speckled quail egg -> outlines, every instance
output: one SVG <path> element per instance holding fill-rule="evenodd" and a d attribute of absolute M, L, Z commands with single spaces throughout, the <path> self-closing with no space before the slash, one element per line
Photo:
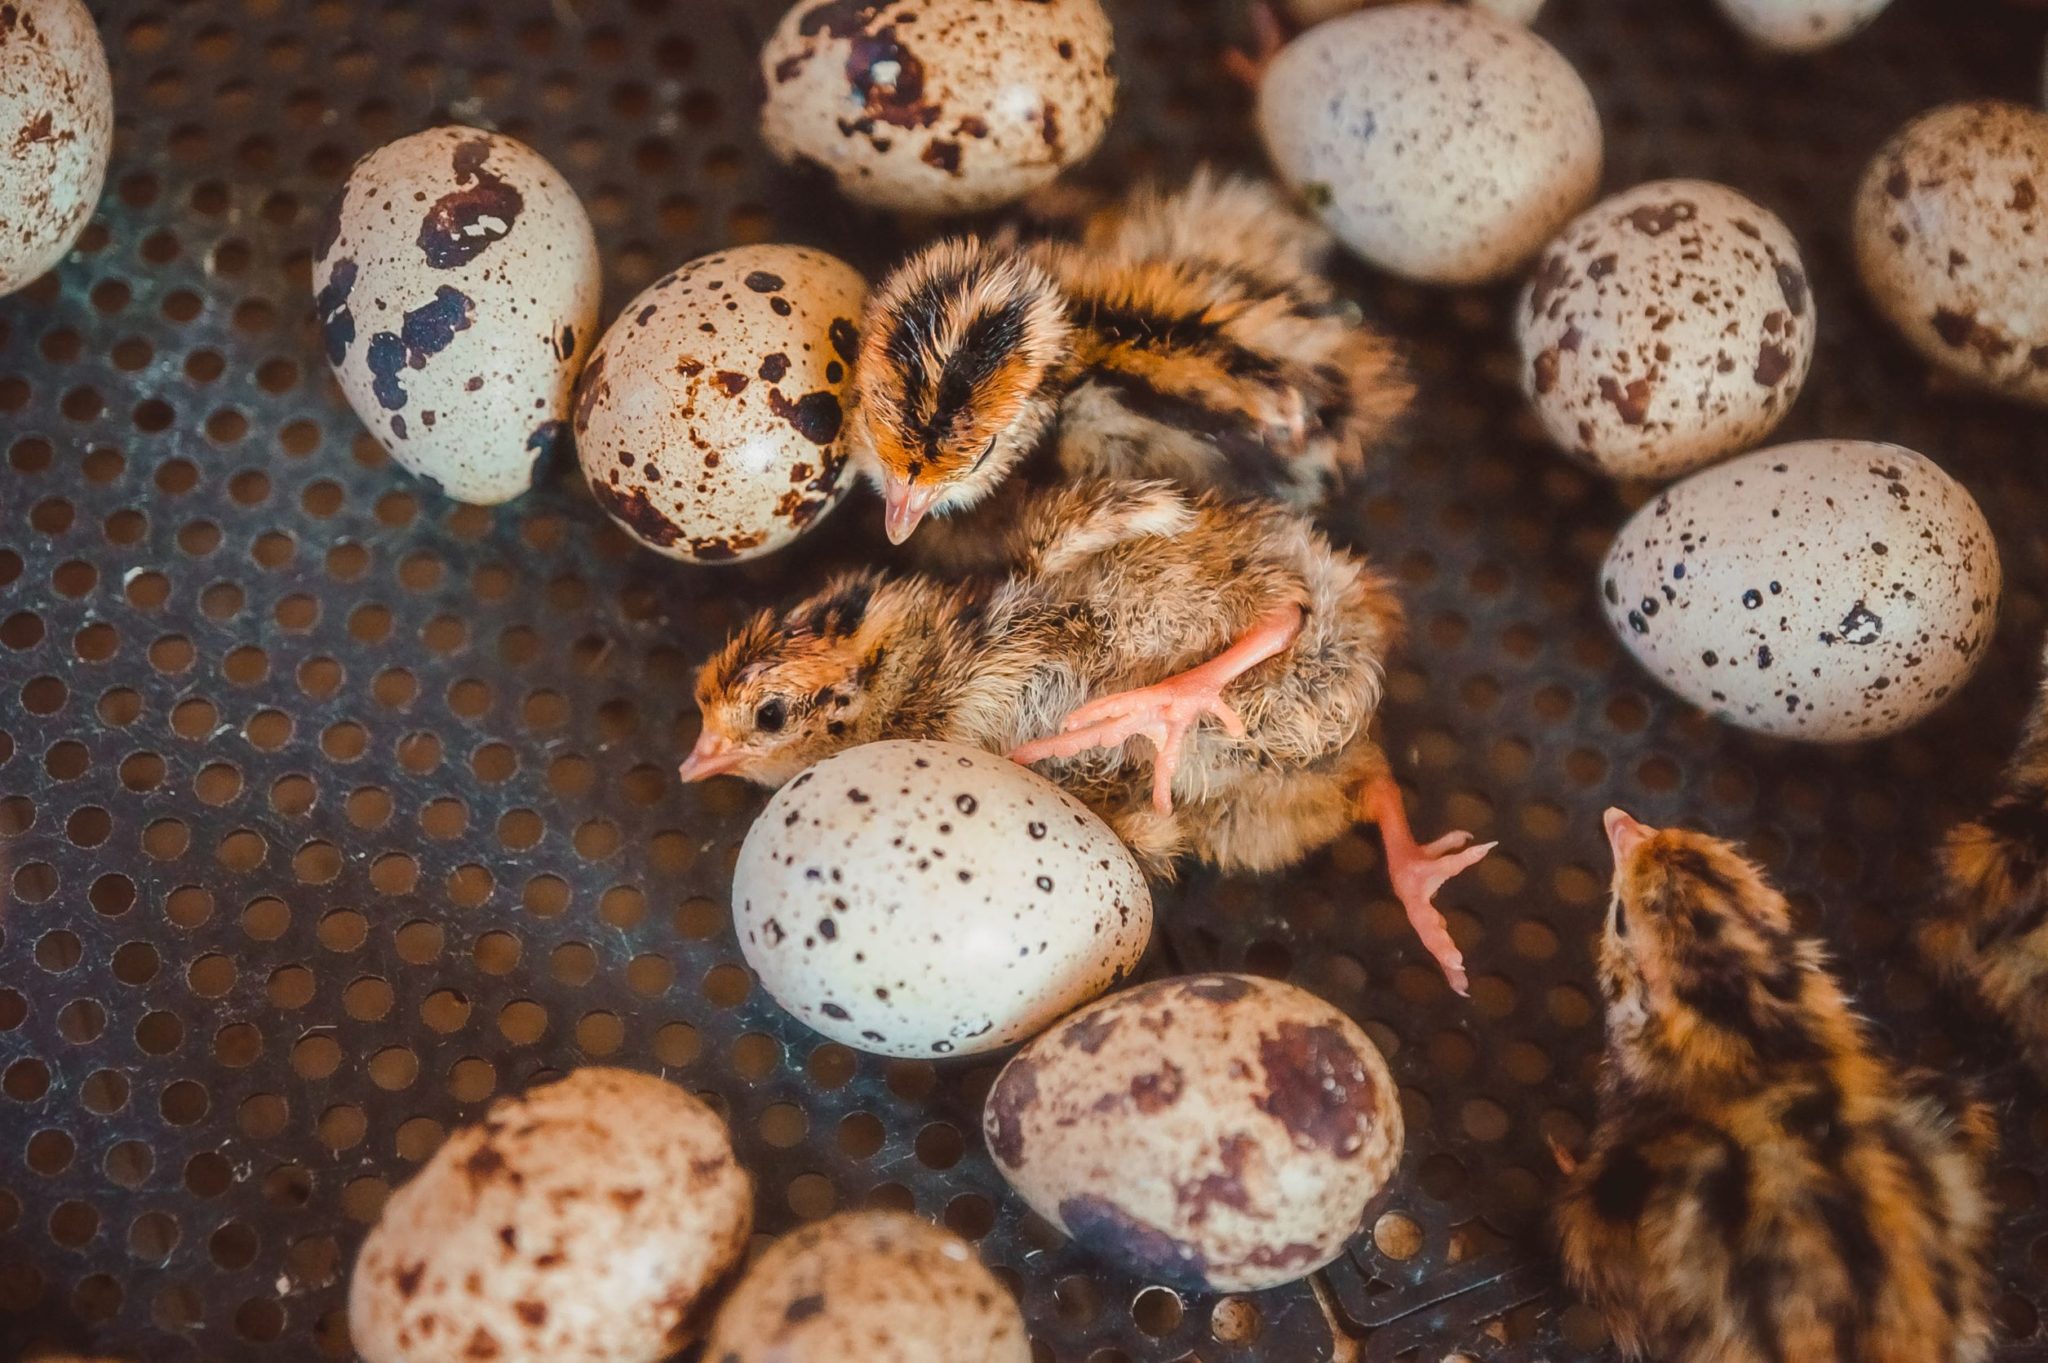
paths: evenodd
<path fill-rule="evenodd" d="M 883 1211 L 847 1212 L 797 1230 L 777 1242 L 755 1262 L 717 1315 L 703 1354 L 710 1363 L 1021 1363 L 1030 1363 L 1032 1352 L 1021 1313 L 1008 1290 L 985 1268 L 967 1242 L 912 1215 Z"/>
<path fill-rule="evenodd" d="M 1035 0 L 992 4 L 985 0 L 798 0 L 766 43 L 761 60 L 768 96 L 761 123 L 767 144 L 783 161 L 815 163 L 830 173 L 846 196 L 873 206 L 933 214 L 979 211 L 1009 203 L 1048 183 L 1095 150 L 1108 126 L 1116 101 L 1112 27 L 1098 0 Z"/>
<path fill-rule="evenodd" d="M 9 152 L 0 165 L 0 295 L 18 290 L 56 265 L 84 229 L 99 201 L 112 144 L 114 109 L 109 65 L 92 17 L 80 0 L 27 0 L 0 6 L 0 128 Z"/>
<path fill-rule="evenodd" d="M 1032 1207 L 1097 1256 L 1160 1283 L 1190 1291 L 1256 1291 L 1302 1278 L 1336 1258 L 1399 1163 L 1405 1131 L 1397 1091 L 1379 1050 L 1350 1018 L 1317 997 L 1286 983 L 1242 975 L 1214 974 L 1163 980 L 1124 991 L 1073 1015 L 1026 1047 L 1003 1069 L 986 1102 L 983 1127 L 999 1169 Z"/>
<path fill-rule="evenodd" d="M 673 558 L 708 564 L 754 558 L 782 548 L 817 523 L 849 490 L 842 395 L 856 350 L 866 282 L 851 266 L 823 252 L 785 244 L 735 247 L 688 263 L 644 290 L 614 321 L 591 358 L 578 391 L 574 424 L 581 467 L 599 504 L 642 545 Z"/>
<path fill-rule="evenodd" d="M 655 1363 L 694 1342 L 702 1331 L 714 1289 L 741 1261 L 751 1232 L 752 1186 L 717 1115 L 693 1095 L 656 1077 L 595 1067 L 495 1103 L 480 1123 L 457 1130 L 411 1181 L 394 1193 L 359 1253 L 350 1287 L 349 1322 L 353 1344 L 366 1363 L 438 1363 L 485 1358 L 512 1363 Z"/>
<path fill-rule="evenodd" d="M 1984 101 L 1941 107 L 1910 122 L 1881 149 L 1865 174 L 1854 204 L 1853 238 L 1861 279 L 1877 307 L 1922 354 L 1947 372 L 1984 389 L 2048 406 L 2048 211 L 2048 115 L 2013 103 Z"/>
<path fill-rule="evenodd" d="M 1262 81 L 1257 116 L 1274 167 L 1346 245 L 1370 263 L 1423 283 L 1472 284 L 1501 279 L 1516 270 L 1590 200 L 1598 185 L 1603 155 L 1599 120 L 1588 89 L 1567 61 L 1543 39 L 1490 13 L 1438 3 L 1409 3 L 1365 10 L 1313 27 L 1277 55 Z"/>
<path fill-rule="evenodd" d="M 1797 244 L 1781 220 L 1737 192 L 1707 181 L 1669 180 L 1640 185 L 1600 203 L 1574 221 L 1542 255 L 1516 315 L 1525 387 L 1546 430 L 1559 446 L 1617 478 L 1657 478 L 1678 475 L 1754 445 L 1781 421 L 1800 391 L 1813 357 L 1817 318 Z"/>
<path fill-rule="evenodd" d="M 1107 825 L 1057 786 L 1004 758 L 977 749 L 925 742 L 883 742 L 846 750 L 797 776 L 775 794 L 747 834 L 734 872 L 734 922 L 745 958 L 775 1001 L 813 1029 L 856 1049 L 892 1056 L 925 1057 L 972 1054 L 1015 1044 L 1128 976 L 1147 946 L 1153 918 L 1149 889 L 1135 861 Z"/>
<path fill-rule="evenodd" d="M 1744 728 L 1791 738 L 1835 742 L 1883 737 L 1913 724 L 1953 693 L 1978 666 L 1995 627 L 2001 588 L 1999 551 L 1971 494 L 1930 460 L 1898 446 L 1860 441 L 1808 441 L 1760 450 L 1694 474 L 1644 506 L 1619 532 L 1602 568 L 1601 588 L 1610 622 L 1639 662 L 1680 697 Z"/>
<path fill-rule="evenodd" d="M 1377 4 L 1394 3 L 1398 0 L 1286 0 L 1285 9 L 1288 15 L 1297 25 L 1306 26 L 1322 22 L 1339 15 Z M 1534 21 L 1542 9 L 1545 0 L 1459 0 L 1476 8 L 1485 10 L 1516 23 L 1528 24 Z"/>
<path fill-rule="evenodd" d="M 502 504 L 529 489 L 537 460 L 553 451 L 565 427 L 574 380 L 594 341 L 601 279 L 592 225 L 574 191 L 546 159 L 513 138 L 472 128 L 448 125 L 402 138 L 359 160 L 330 208 L 316 248 L 312 287 L 328 360 L 356 414 L 402 466 L 437 483 L 452 498 L 480 504 Z"/>
<path fill-rule="evenodd" d="M 1808 52 L 1839 43 L 1864 28 L 1886 9 L 1893 0 L 1717 0 L 1722 11 L 1746 36 L 1766 47 L 1783 52 Z"/>

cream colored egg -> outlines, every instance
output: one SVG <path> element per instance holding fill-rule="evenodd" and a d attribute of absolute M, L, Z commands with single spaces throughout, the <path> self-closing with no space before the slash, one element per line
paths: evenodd
<path fill-rule="evenodd" d="M 1339 15 L 1378 4 L 1393 3 L 1397 0 L 1286 0 L 1286 12 L 1298 25 L 1307 26 L 1322 22 Z M 1533 23 L 1543 8 L 1544 0 L 1455 0 L 1490 12 L 1513 22 L 1526 24 Z"/>
<path fill-rule="evenodd" d="M 1753 40 L 1766 47 L 1783 52 L 1804 52 L 1816 50 L 1841 42 L 1861 30 L 1887 8 L 1893 0 L 1717 0 L 1721 9 L 1734 24 Z"/>
<path fill-rule="evenodd" d="M 1841 742 L 1883 737 L 1912 725 L 1952 695 L 1979 665 L 1996 626 L 2002 579 L 1998 550 L 1981 511 L 1969 492 L 1924 456 L 1896 446 L 1859 441 L 1807 441 L 1757 451 L 1707 469 L 1665 490 L 1621 527 L 1602 567 L 1601 588 L 1610 624 L 1642 665 L 1680 697 L 1740 727 L 1789 738 Z"/>
<path fill-rule="evenodd" d="M 1028 1363 L 1033 1354 L 1022 1316 L 1010 1294 L 962 1239 L 909 1214 L 881 1211 L 847 1212 L 802 1228 L 779 1240 L 755 1262 L 716 1316 L 703 1356 L 715 1363 Z"/>
<path fill-rule="evenodd" d="M 1019 1042 L 1126 977 L 1142 955 L 1151 934 L 1152 904 L 1142 871 L 1106 824 L 1057 786 L 1000 756 L 958 745 L 884 741 L 830 757 L 781 787 L 750 829 L 734 872 L 734 924 L 746 959 L 772 998 L 806 1025 L 855 1049 L 893 1056 L 931 1057 L 984 1052 Z"/>
<path fill-rule="evenodd" d="M 1356 1023 L 1332 1006 L 1293 985 L 1244 975 L 1212 974 L 1157 981 L 1119 993 L 1068 1018 L 1025 1048 L 1003 1069 L 986 1102 L 983 1127 L 999 1169 L 1031 1207 L 1101 1259 L 1149 1280 L 1190 1291 L 1257 1291 L 1303 1278 L 1337 1258 L 1400 1161 L 1405 1131 L 1397 1091 L 1379 1051 Z"/>
<path fill-rule="evenodd" d="M 1529 31 L 1483 11 L 1435 3 L 1408 3 L 1360 11 L 1314 27 L 1285 47 L 1268 69 L 1257 101 L 1260 129 L 1275 168 L 1347 246 L 1369 262 L 1412 280 L 1470 285 L 1497 280 L 1514 272 L 1590 200 L 1599 183 L 1603 142 L 1597 113 L 1584 82 L 1556 50 Z"/>
<path fill-rule="evenodd" d="M 1813 357 L 1818 320 L 1797 243 L 1779 218 L 1730 188 L 1703 181 L 1670 180 L 1641 185 L 1605 200 L 1574 221 L 1540 258 L 1516 315 L 1525 390 L 1550 437 L 1560 447 L 1615 478 L 1673 477 L 1753 446 L 1782 421 L 1801 390 Z"/>
<path fill-rule="evenodd" d="M 849 198 L 879 207 L 935 214 L 979 211 L 1010 203 L 1047 184 L 1095 150 L 1108 126 L 1116 101 L 1112 27 L 1098 0 L 903 0 L 885 5 L 853 0 L 797 0 L 764 47 L 760 64 L 768 93 L 761 124 L 767 144 L 783 161 L 821 165 Z"/>
<path fill-rule="evenodd" d="M 2048 114 L 2013 103 L 1983 101 L 1943 106 L 1912 121 L 1878 152 L 1858 189 L 1853 216 L 1854 250 L 1864 286 L 1881 311 L 1915 348 L 1940 368 L 1980 388 L 2048 406 L 2048 189 Z"/>
<path fill-rule="evenodd" d="M 90 220 L 100 197 L 112 144 L 115 110 L 108 62 L 92 17 L 80 0 L 21 0 L 0 7 L 0 134 L 9 152 L 0 162 L 0 295 L 14 292 L 49 270 L 61 260 Z"/>
<path fill-rule="evenodd" d="M 701 1100 L 657 1077 L 595 1067 L 494 1103 L 481 1123 L 457 1130 L 411 1181 L 394 1193 L 359 1253 L 349 1290 L 351 1341 L 366 1363 L 445 1363 L 484 1358 L 507 1363 L 656 1363 L 694 1342 L 708 1314 L 706 1296 L 739 1262 L 750 1239 L 753 1181 L 737 1163 L 725 1126 Z"/>
<path fill-rule="evenodd" d="M 472 128 L 448 125 L 397 140 L 359 160 L 329 211 L 315 253 L 312 285 L 327 356 L 354 411 L 400 465 L 435 482 L 453 499 L 488 505 L 508 501 L 529 489 L 537 462 L 556 448 L 564 430 L 575 378 L 595 339 L 601 277 L 593 228 L 573 189 L 544 158 L 513 138 Z"/>
<path fill-rule="evenodd" d="M 709 564 L 757 557 L 782 548 L 816 524 L 849 490 L 842 396 L 856 347 L 866 281 L 850 266 L 823 252 L 785 244 L 736 247 L 690 262 L 642 292 L 617 317 L 592 356 L 577 396 L 575 430 L 582 469 L 599 504 L 641 544 L 673 558 Z"/>

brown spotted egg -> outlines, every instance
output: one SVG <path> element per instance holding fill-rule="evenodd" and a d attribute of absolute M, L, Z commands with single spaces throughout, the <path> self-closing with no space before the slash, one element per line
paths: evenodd
<path fill-rule="evenodd" d="M 1773 50 L 1787 52 L 1810 52 L 1841 42 L 1865 27 L 1890 5 L 1892 0 L 1717 0 L 1726 16 L 1753 41 Z"/>
<path fill-rule="evenodd" d="M 1589 91 L 1563 55 L 1526 29 L 1479 9 L 1435 3 L 1407 3 L 1363 10 L 1308 29 L 1277 55 L 1262 80 L 1258 105 L 1260 129 L 1275 169 L 1345 245 L 1374 265 L 1423 283 L 1472 284 L 1499 280 L 1514 272 L 1592 198 L 1600 178 L 1603 150 L 1600 122 Z"/>
<path fill-rule="evenodd" d="M 419 1363 L 463 1359 L 546 1360 L 550 1363 L 656 1363 L 694 1342 L 708 1319 L 712 1293 L 739 1264 L 749 1241 L 753 1202 L 751 1177 L 737 1164 L 725 1126 L 704 1102 L 659 1078 L 617 1069 L 591 1068 L 494 1103 L 480 1123 L 456 1130 L 414 1178 L 392 1195 L 357 1257 L 347 1305 L 352 1342 L 366 1363 Z"/>
<path fill-rule="evenodd" d="M 1605 200 L 1574 221 L 1542 255 L 1516 315 L 1525 389 L 1548 434 L 1558 446 L 1614 477 L 1649 479 L 1679 475 L 1755 445 L 1785 417 L 1803 385 L 1813 357 L 1818 320 L 1796 242 L 1779 218 L 1730 188 L 1704 181 L 1672 180 L 1642 184 Z"/>
<path fill-rule="evenodd" d="M 1398 0 L 1286 0 L 1285 7 L 1287 13 L 1298 25 L 1307 26 L 1322 22 L 1339 15 L 1377 4 L 1394 3 Z M 1528 24 L 1534 21 L 1543 7 L 1544 0 L 1461 0 L 1516 23 Z"/>
<path fill-rule="evenodd" d="M 766 143 L 783 161 L 821 165 L 854 200 L 884 208 L 936 214 L 978 211 L 1009 203 L 1045 185 L 1092 152 L 1107 129 L 1116 101 L 1112 27 L 1098 0 L 889 0 L 797 0 L 764 47 L 761 60 L 768 96 L 762 117 Z"/>
<path fill-rule="evenodd" d="M 1968 491 L 1925 457 L 1897 446 L 1860 441 L 1807 441 L 1761 450 L 1695 473 L 1641 508 L 1619 532 L 1602 568 L 1601 589 L 1610 624 L 1641 664 L 1680 697 L 1739 727 L 1790 738 L 1840 743 L 1882 737 L 1910 726 L 1948 698 L 1976 669 L 1995 628 L 2002 581 L 1999 553 L 1982 512 Z"/>
<path fill-rule="evenodd" d="M 892 740 L 836 753 L 780 788 L 748 831 L 734 872 L 734 924 L 745 957 L 772 998 L 806 1025 L 850 1047 L 879 1054 L 921 1058 L 978 1053 L 1017 1043 L 1128 976 L 1151 937 L 1152 905 L 1144 875 L 1116 835 L 1092 812 L 1047 780 L 1000 756 L 956 745 Z"/>
<path fill-rule="evenodd" d="M 437 482 L 451 498 L 479 504 L 504 503 L 529 489 L 537 462 L 555 449 L 565 425 L 576 375 L 595 339 L 601 276 L 593 227 L 572 188 L 544 158 L 512 137 L 449 125 L 402 138 L 360 159 L 330 207 L 315 252 L 312 287 L 327 357 L 355 413 L 402 467 Z"/>
<path fill-rule="evenodd" d="M 857 342 L 866 282 L 853 268 L 827 253 L 785 244 L 735 247 L 688 263 L 643 291 L 614 320 L 587 366 L 577 397 L 574 426 L 582 469 L 599 504 L 640 543 L 672 558 L 708 564 L 754 558 L 780 549 L 816 524 L 848 491 L 842 398 Z"/>
<path fill-rule="evenodd" d="M 1022 1316 L 1011 1294 L 980 1261 L 969 1243 L 912 1215 L 885 1211 L 846 1212 L 800 1229 L 779 1240 L 756 1261 L 718 1313 L 703 1354 L 712 1363 L 1031 1363 L 1032 1352 Z"/>
<path fill-rule="evenodd" d="M 2048 403 L 2048 203 L 2048 114 L 2015 104 L 1985 101 L 1944 106 L 1913 120 L 1877 153 L 1858 190 L 1853 217 L 1853 241 L 1864 287 L 1881 311 L 1916 349 L 1940 368 L 1976 386 L 2036 404 Z"/>
<path fill-rule="evenodd" d="M 21 288 L 59 263 L 89 221 L 100 197 L 113 139 L 114 109 L 110 70 L 94 21 L 81 0 L 32 0 L 0 6 L 0 132 L 9 151 L 0 165 L 0 295 Z"/>
<path fill-rule="evenodd" d="M 1025 1048 L 1002 1070 L 985 1103 L 984 1130 L 999 1169 L 1032 1208 L 1093 1254 L 1134 1274 L 1187 1291 L 1257 1291 L 1303 1278 L 1336 1258 L 1399 1163 L 1405 1131 L 1395 1086 L 1380 1052 L 1351 1018 L 1315 996 L 1289 984 L 1245 975 L 1213 974 L 1162 980 L 1119 993 L 1071 1016 Z"/>

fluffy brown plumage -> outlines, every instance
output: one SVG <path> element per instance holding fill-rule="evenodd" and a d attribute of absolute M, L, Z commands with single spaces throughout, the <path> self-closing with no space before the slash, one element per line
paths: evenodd
<path fill-rule="evenodd" d="M 1591 1154 L 1572 1172 L 1555 1217 L 1566 1271 L 1630 1355 L 1678 1363 L 1977 1363 L 1988 1351 L 1985 1166 L 1996 1140 L 1989 1110 L 1923 1071 L 1903 1070 L 1881 1059 L 1812 940 L 1796 934 L 1785 899 L 1730 845 L 1694 832 L 1652 830 L 1610 810 L 1617 865 L 1614 898 L 1599 957 L 1608 1014 L 1608 1048 Z"/>
<path fill-rule="evenodd" d="M 1355 824 L 1358 787 L 1386 767 L 1366 730 L 1381 698 L 1383 661 L 1399 630 L 1399 609 L 1384 579 L 1277 507 L 1234 505 L 1158 483 L 1080 484 L 1032 496 L 1013 520 L 1006 555 L 1019 566 L 1004 580 L 960 584 L 867 572 L 843 578 L 785 612 L 760 614 L 702 669 L 696 689 L 706 729 L 734 755 L 722 768 L 772 787 L 834 751 L 883 738 L 938 738 L 1005 752 L 1059 729 L 1067 716 L 1089 699 L 1155 683 L 1213 657 L 1276 605 L 1302 607 L 1303 629 L 1285 653 L 1245 673 L 1227 692 L 1247 731 L 1242 741 L 1209 723 L 1191 733 L 1166 813 L 1152 805 L 1150 748 L 1139 742 L 1045 762 L 1040 769 L 1098 810 L 1158 875 L 1186 852 L 1230 869 L 1264 870 L 1289 864 Z"/>
<path fill-rule="evenodd" d="M 1405 407 L 1411 390 L 1388 340 L 1363 327 L 1322 276 L 1330 238 L 1267 185 L 1202 173 L 1175 195 L 1148 190 L 1088 218 L 1076 241 L 948 240 L 922 250 L 881 283 L 871 297 L 856 372 L 855 448 L 865 471 L 885 492 L 891 538 L 906 537 L 926 514 L 954 517 L 1019 478 L 1040 486 L 1094 477 L 1171 479 L 1189 488 L 1314 505 Z M 988 542 L 985 516 L 929 533 L 934 553 L 975 550 Z"/>
<path fill-rule="evenodd" d="M 1920 927 L 1918 937 L 1924 956 L 1952 982 L 1973 991 L 2004 1019 L 2021 1044 L 2026 1058 L 2037 1072 L 2048 1077 L 2048 681 L 2044 683 L 2000 792 L 1980 816 L 1949 831 L 1942 858 L 1947 890 L 1936 910 Z"/>

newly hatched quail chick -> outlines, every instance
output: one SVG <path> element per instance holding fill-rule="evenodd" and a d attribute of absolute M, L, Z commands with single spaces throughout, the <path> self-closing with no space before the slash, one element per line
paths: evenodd
<path fill-rule="evenodd" d="M 2033 1069 L 2048 1077 L 2048 680 L 2044 682 L 1999 793 L 1982 815 L 1949 831 L 1942 856 L 1946 891 L 1935 912 L 1919 927 L 1918 940 L 1924 957 L 1952 982 L 1973 990 L 2011 1027 Z"/>
<path fill-rule="evenodd" d="M 1609 1029 L 1598 1124 L 1589 1156 L 1571 1172 L 1556 1218 L 1566 1273 L 1629 1355 L 1679 1363 L 1974 1363 L 1988 1352 L 1985 1165 L 1996 1142 L 1990 1111 L 1926 1073 L 1888 1065 L 1824 965 L 1819 944 L 1796 934 L 1785 899 L 1729 844 L 1686 830 L 1655 831 L 1612 809 L 1606 822 L 1616 861 L 1615 889 L 1598 961 Z"/>
<path fill-rule="evenodd" d="M 1386 581 L 1274 503 L 1234 503 L 1160 483 L 1081 483 L 1029 496 L 1012 521 L 1009 578 L 960 584 L 867 572 L 844 578 L 784 613 L 763 612 L 702 669 L 697 686 L 703 733 L 681 775 L 688 781 L 728 772 L 774 787 L 832 752 L 879 739 L 927 738 L 971 744 L 1031 762 L 1105 817 L 1153 873 L 1168 876 L 1176 857 L 1189 853 L 1229 870 L 1263 871 L 1290 865 L 1366 817 L 1379 825 L 1395 890 L 1421 937 L 1462 992 L 1462 959 L 1432 901 L 1435 889 L 1490 851 L 1461 833 L 1418 847 L 1385 759 L 1367 731 L 1382 696 L 1383 661 L 1399 630 L 1399 611 Z"/>
<path fill-rule="evenodd" d="M 854 376 L 856 457 L 885 496 L 887 534 L 899 544 L 927 517 L 965 512 L 1018 477 L 1042 485 L 1089 477 L 1166 478 L 1196 489 L 1315 505 L 1405 407 L 1411 390 L 1388 340 L 1363 326 L 1322 275 L 1331 238 L 1266 184 L 1204 173 L 1173 195 L 1148 190 L 1090 217 L 1077 241 L 948 239 L 919 252 L 882 282 L 871 296 Z"/>

